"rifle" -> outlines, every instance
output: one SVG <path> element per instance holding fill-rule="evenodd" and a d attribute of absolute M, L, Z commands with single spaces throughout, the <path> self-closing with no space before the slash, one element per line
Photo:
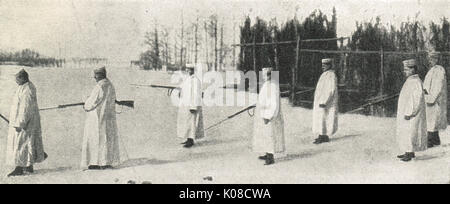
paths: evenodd
<path fill-rule="evenodd" d="M 0 118 L 1 118 L 7 122 L 9 124 L 10 121 L 5 117 L 1 114 L 0 113 Z"/>
<path fill-rule="evenodd" d="M 150 85 L 150 87 L 155 88 L 163 88 L 168 89 L 167 95 L 170 96 L 171 96 L 172 93 L 174 89 L 180 90 L 181 88 L 173 86 L 157 85 Z"/>
<path fill-rule="evenodd" d="M 50 110 L 57 109 L 61 109 L 76 106 L 82 106 L 86 103 L 82 102 L 81 102 L 79 103 L 65 104 L 52 107 L 49 107 L 40 109 L 40 111 Z M 134 108 L 134 101 L 131 100 L 119 101 L 116 100 L 115 103 L 119 105 L 128 106 L 126 107 Z"/>
<path fill-rule="evenodd" d="M 156 85 L 150 84 L 152 85 L 138 84 L 131 84 L 129 85 L 136 86 L 147 87 L 158 88 L 173 89 L 180 89 L 180 88 L 175 86 L 161 85 Z"/>
<path fill-rule="evenodd" d="M 168 90 L 167 96 L 171 96 L 172 93 L 174 89 L 178 89 L 176 90 L 182 89 L 180 88 L 175 86 L 161 85 L 147 85 L 135 84 L 131 84 L 131 85 L 139 87 L 139 86 L 144 87 L 159 88 L 169 89 Z"/>
<path fill-rule="evenodd" d="M 295 92 L 296 95 L 301 94 L 307 93 L 315 90 L 315 88 L 310 88 L 308 89 Z M 291 91 L 289 90 L 285 91 L 284 91 L 280 93 L 281 97 L 289 97 L 291 95 Z"/>
<path fill-rule="evenodd" d="M 350 111 L 346 112 L 344 112 L 346 113 L 344 114 L 357 112 L 363 110 L 368 106 L 369 106 L 383 102 L 397 97 L 399 96 L 399 94 L 395 94 L 387 97 L 384 97 L 375 101 L 367 103 L 361 106 L 360 107 Z"/>
<path fill-rule="evenodd" d="M 78 106 L 83 106 L 84 104 L 84 102 L 80 102 L 82 103 L 79 103 L 65 104 L 52 107 L 50 107 L 39 109 L 41 111 L 56 109 L 61 109 L 69 107 Z"/>
<path fill-rule="evenodd" d="M 205 131 L 210 129 L 226 121 L 231 119 L 236 116 L 244 112 L 252 109 L 256 107 L 256 104 L 254 104 L 252 105 L 247 107 L 235 113 L 220 121 L 212 125 L 205 129 Z"/>

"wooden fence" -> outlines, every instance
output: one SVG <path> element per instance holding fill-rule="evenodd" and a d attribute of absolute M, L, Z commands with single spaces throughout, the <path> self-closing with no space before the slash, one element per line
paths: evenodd
<path fill-rule="evenodd" d="M 381 48 L 380 50 L 376 51 L 348 50 L 343 45 L 346 39 L 349 44 L 350 38 L 346 37 L 323 39 L 309 39 L 301 40 L 298 36 L 296 41 L 268 42 L 256 43 L 255 38 L 252 43 L 235 44 L 232 46 L 248 47 L 252 50 L 253 56 L 253 70 L 257 73 L 259 69 L 256 65 L 256 51 L 259 47 L 268 46 L 274 49 L 275 57 L 275 70 L 279 70 L 278 55 L 280 47 L 284 45 L 295 45 L 295 65 L 290 69 L 292 79 L 289 83 L 282 86 L 282 91 L 283 95 L 289 95 L 291 104 L 293 105 L 304 104 L 312 104 L 312 94 L 310 89 L 314 87 L 308 87 L 302 86 L 302 81 L 298 79 L 299 73 L 298 72 L 302 66 L 302 54 L 311 53 L 318 53 L 338 56 L 335 58 L 339 58 L 339 65 L 340 69 L 347 70 L 349 55 L 370 55 L 370 57 L 376 56 L 380 59 L 379 64 L 378 92 L 376 95 L 364 99 L 364 103 L 378 100 L 381 98 L 390 97 L 386 94 L 399 94 L 397 93 L 390 93 L 384 89 L 386 89 L 386 69 L 392 69 L 390 65 L 386 66 L 386 56 L 397 56 L 398 59 L 414 58 L 418 58 L 427 54 L 426 51 L 411 52 L 385 51 Z M 326 50 L 304 49 L 301 48 L 302 43 L 307 42 L 324 42 L 327 41 L 339 41 L 341 46 L 340 46 L 339 50 Z M 365 111 L 367 114 L 383 116 L 392 116 L 392 113 L 390 114 L 386 113 L 385 107 L 389 105 L 385 103 L 378 103 L 375 105 L 369 106 Z M 354 93 L 364 91 L 368 92 L 370 90 L 363 90 L 345 86 L 346 80 L 344 76 L 343 83 L 339 87 L 344 94 L 350 96 Z M 450 72 L 449 68 L 450 60 L 450 52 L 442 52 L 446 62 L 444 66 L 446 65 L 447 75 L 447 79 L 450 79 Z M 390 107 L 397 103 L 395 99 L 390 98 L 394 102 L 390 102 Z M 401 64 L 401 60 L 397 60 L 397 64 Z M 448 85 L 450 91 L 450 80 L 448 80 Z M 309 95 L 306 98 L 301 96 L 301 95 Z M 396 112 L 393 109 L 389 112 Z M 353 106 L 358 104 L 351 104 L 350 106 Z M 448 111 L 450 121 L 450 111 Z M 450 101 L 450 92 L 448 95 Z M 448 106 L 450 110 L 450 102 Z M 349 107 L 350 109 L 355 107 Z"/>

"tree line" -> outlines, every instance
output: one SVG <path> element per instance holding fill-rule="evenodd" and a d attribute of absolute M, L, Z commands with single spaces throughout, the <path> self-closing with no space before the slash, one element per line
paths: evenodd
<path fill-rule="evenodd" d="M 378 54 L 349 54 L 348 59 L 349 68 L 342 73 L 346 74 L 346 85 L 350 87 L 358 87 L 366 92 L 362 92 L 356 96 L 365 99 L 373 97 L 381 92 L 385 94 L 392 95 L 399 92 L 403 84 L 405 79 L 402 72 L 402 61 L 410 58 L 414 58 L 418 61 L 419 75 L 423 80 L 429 68 L 429 59 L 427 53 L 431 51 L 436 51 L 445 53 L 450 51 L 449 21 L 444 17 L 438 22 L 432 22 L 428 25 L 425 25 L 416 19 L 401 23 L 399 27 L 382 25 L 380 18 L 376 18 L 374 22 L 362 22 L 356 24 L 356 29 L 352 35 L 352 39 L 348 46 L 350 50 L 389 51 L 398 53 L 380 55 Z M 447 70 L 447 75 L 450 64 L 450 55 L 443 54 L 440 62 Z M 388 115 L 393 115 L 396 110 L 395 100 L 387 103 Z M 379 69 L 383 66 L 383 72 Z M 384 80 L 379 80 L 384 77 Z"/>
<path fill-rule="evenodd" d="M 11 64 L 23 66 L 28 66 L 33 67 L 37 66 L 46 67 L 61 67 L 63 64 L 65 60 L 64 59 L 60 59 L 49 57 L 47 57 L 43 56 L 36 51 L 29 49 L 24 49 L 24 50 L 13 52 L 8 52 L 0 51 L 0 64 Z"/>
<path fill-rule="evenodd" d="M 291 84 L 293 69 L 297 69 L 297 86 L 302 87 L 315 87 L 321 72 L 321 59 L 327 57 L 334 58 L 342 95 L 341 100 L 345 102 L 351 101 L 353 106 L 364 103 L 371 98 L 378 97 L 382 94 L 389 95 L 398 93 L 405 80 L 402 73 L 402 61 L 411 58 L 417 58 L 419 65 L 419 74 L 423 79 L 428 69 L 429 64 L 427 56 L 428 51 L 450 52 L 450 46 L 449 21 L 444 17 L 438 22 L 432 22 L 428 25 L 425 25 L 415 18 L 402 23 L 398 26 L 381 24 L 381 19 L 378 17 L 373 20 L 364 22 L 356 22 L 355 29 L 350 36 L 350 40 L 345 43 L 337 41 L 315 42 L 301 42 L 301 50 L 320 50 L 324 52 L 302 51 L 300 54 L 298 67 L 296 67 L 296 44 L 257 46 L 255 50 L 251 47 L 241 46 L 240 51 L 238 69 L 245 72 L 254 69 L 254 63 L 258 71 L 267 66 L 274 67 L 277 59 L 280 76 L 280 84 Z M 253 23 L 249 17 L 245 18 L 240 29 L 240 44 L 271 42 L 295 41 L 298 35 L 301 40 L 310 39 L 337 38 L 336 32 L 338 23 L 336 11 L 334 8 L 331 18 L 325 15 L 318 9 L 301 21 L 295 17 L 279 26 L 276 19 L 265 21 L 258 17 Z M 448 69 L 450 65 L 450 55 L 444 55 L 440 63 Z M 395 100 L 386 105 L 389 113 L 395 113 Z M 311 101 L 313 96 L 311 92 L 298 97 L 298 99 Z M 349 51 L 347 52 L 325 52 L 329 50 Z M 372 53 L 364 51 L 376 51 Z M 385 54 L 380 54 L 381 50 Z"/>
<path fill-rule="evenodd" d="M 255 43 L 293 41 L 297 41 L 297 35 L 301 39 L 313 39 L 336 38 L 337 19 L 335 8 L 332 13 L 331 19 L 324 14 L 319 9 L 313 12 L 301 22 L 295 17 L 279 26 L 276 19 L 267 22 L 260 18 L 256 18 L 255 22 L 253 26 L 250 17 L 246 17 L 244 22 L 240 29 L 240 44 Z M 275 45 L 271 46 L 259 46 L 254 50 L 250 47 L 241 46 L 240 51 L 238 69 L 245 72 L 253 69 L 255 63 L 258 72 L 264 67 L 270 66 L 274 67 L 277 59 L 280 76 L 280 83 L 289 83 L 292 78 L 292 73 L 291 68 L 296 66 L 296 43 L 283 45 L 277 45 L 277 55 L 275 59 Z M 312 69 L 311 63 L 307 63 L 303 60 L 299 60 L 303 63 L 297 68 L 301 74 L 297 76 L 302 85 L 313 85 L 313 79 L 318 77 L 321 73 L 320 69 Z M 325 42 L 303 43 L 301 48 L 327 50 L 336 50 L 338 45 L 336 41 Z M 318 58 L 328 56 L 325 54 L 321 54 Z M 301 59 L 309 57 L 303 55 Z M 255 51 L 255 57 L 252 55 Z"/>

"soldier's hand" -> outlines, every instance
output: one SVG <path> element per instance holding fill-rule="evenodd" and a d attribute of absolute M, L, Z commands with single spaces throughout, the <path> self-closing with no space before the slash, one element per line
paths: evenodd
<path fill-rule="evenodd" d="M 22 130 L 23 129 L 19 127 L 15 127 L 16 132 L 21 132 Z"/>
<path fill-rule="evenodd" d="M 413 117 L 411 116 L 407 116 L 407 114 L 404 118 L 406 119 L 404 120 L 409 120 Z"/>
<path fill-rule="evenodd" d="M 264 119 L 264 124 L 267 124 L 271 121 L 269 119 Z"/>
<path fill-rule="evenodd" d="M 319 104 L 320 109 L 321 108 L 325 108 L 327 106 L 324 104 Z"/>

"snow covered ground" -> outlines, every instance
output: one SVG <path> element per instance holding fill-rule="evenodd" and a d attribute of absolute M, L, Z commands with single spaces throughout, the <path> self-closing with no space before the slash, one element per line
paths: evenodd
<path fill-rule="evenodd" d="M 418 154 L 416 160 L 409 163 L 400 162 L 395 157 L 399 153 L 395 137 L 395 119 L 363 116 L 359 115 L 340 115 L 338 133 L 330 143 L 318 146 L 311 144 L 315 137 L 311 132 L 312 110 L 291 106 L 284 99 L 282 106 L 285 122 L 287 150 L 286 155 L 277 155 L 276 165 L 265 166 L 250 149 L 252 133 L 252 118 L 245 113 L 207 132 L 207 137 L 196 144 L 195 148 L 185 149 L 180 146 L 180 139 L 176 138 L 176 119 L 177 109 L 171 103 L 166 90 L 134 87 L 128 84 L 168 84 L 169 74 L 160 72 L 132 70 L 128 68 L 110 67 L 108 75 L 116 87 L 119 100 L 135 100 L 135 110 L 117 108 L 121 147 L 122 165 L 113 170 L 97 171 L 84 171 L 79 168 L 85 113 L 80 107 L 46 111 L 41 112 L 44 144 L 49 157 L 46 161 L 35 166 L 35 174 L 16 178 L 5 178 L 9 170 L 3 165 L 7 130 L 6 124 L 1 120 L 0 125 L 0 183 L 127 183 L 130 179 L 139 183 L 146 181 L 153 183 L 352 183 L 450 183 L 450 144 L 449 129 L 441 134 L 443 145 Z M 81 102 L 95 84 L 91 69 L 63 69 L 29 68 L 30 77 L 37 87 L 39 104 L 41 108 L 67 103 Z M 13 75 L 20 67 L 0 67 L 0 113 L 9 117 L 9 105 L 15 86 Z M 204 107 L 205 126 L 208 126 L 243 108 L 241 107 Z M 213 177 L 212 181 L 203 179 L 209 176 Z"/>

